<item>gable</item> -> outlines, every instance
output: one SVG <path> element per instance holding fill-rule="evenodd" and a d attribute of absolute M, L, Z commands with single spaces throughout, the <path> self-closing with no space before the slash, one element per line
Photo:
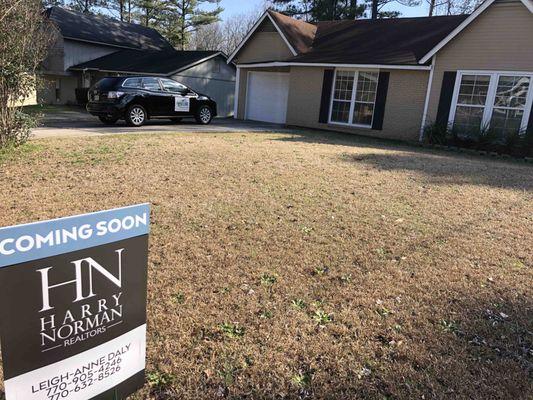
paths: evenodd
<path fill-rule="evenodd" d="M 231 59 L 237 64 L 271 61 L 277 61 L 284 60 L 294 55 L 289 47 L 271 20 L 267 16 L 260 24 L 248 39 Z"/>
<path fill-rule="evenodd" d="M 420 60 L 421 64 L 428 62 L 435 55 L 444 48 L 448 46 L 460 36 L 464 36 L 464 32 L 472 32 L 471 24 L 475 26 L 478 19 L 486 19 L 486 14 L 495 14 L 499 16 L 493 19 L 496 24 L 495 31 L 506 25 L 512 24 L 515 17 L 515 12 L 524 16 L 528 14 L 533 15 L 533 0 L 485 0 L 464 22 L 455 29 L 445 38 L 440 42 Z M 525 38 L 530 37 L 524 32 L 522 34 Z M 525 23 L 524 28 L 526 27 L 528 22 Z M 501 11 L 506 9 L 506 13 Z M 523 22 L 523 18 L 518 22 Z"/>
<path fill-rule="evenodd" d="M 441 67 L 444 63 L 449 70 L 460 69 L 476 69 L 529 71 L 533 70 L 533 15 L 520 0 L 500 0 L 495 2 L 472 22 L 436 54 L 436 63 Z"/>

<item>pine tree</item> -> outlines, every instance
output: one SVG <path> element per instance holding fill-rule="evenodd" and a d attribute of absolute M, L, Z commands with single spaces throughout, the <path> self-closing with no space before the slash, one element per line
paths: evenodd
<path fill-rule="evenodd" d="M 67 5 L 74 10 L 82 12 L 88 14 L 93 14 L 98 12 L 98 7 L 106 7 L 106 0 L 70 0 Z"/>
<path fill-rule="evenodd" d="M 149 27 L 158 28 L 161 22 L 163 10 L 165 9 L 163 0 L 135 0 L 134 5 L 133 18 L 139 23 L 145 26 Z"/>
<path fill-rule="evenodd" d="M 160 29 L 162 34 L 175 46 L 183 50 L 186 46 L 192 33 L 200 27 L 220 21 L 220 15 L 223 10 L 220 6 L 220 0 L 167 0 L 165 4 L 160 23 Z M 214 9 L 209 11 L 203 10 L 199 7 L 205 3 L 210 3 L 216 5 Z"/>
<path fill-rule="evenodd" d="M 273 0 L 273 4 L 277 7 L 278 10 L 288 15 L 311 22 L 330 20 L 337 20 L 356 19 L 364 16 L 365 8 L 365 4 L 359 4 L 357 0 Z"/>

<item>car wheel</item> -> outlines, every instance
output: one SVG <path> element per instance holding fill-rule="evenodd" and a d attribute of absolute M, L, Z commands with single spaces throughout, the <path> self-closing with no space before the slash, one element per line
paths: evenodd
<path fill-rule="evenodd" d="M 100 116 L 99 119 L 103 124 L 108 125 L 114 125 L 118 120 L 118 118 L 104 116 Z"/>
<path fill-rule="evenodd" d="M 142 126 L 145 122 L 147 118 L 147 114 L 145 108 L 138 104 L 134 104 L 128 108 L 126 115 L 126 121 L 129 126 L 133 126 L 138 127 Z"/>
<path fill-rule="evenodd" d="M 172 121 L 170 122 L 177 123 L 178 123 L 182 121 L 182 118 L 180 117 L 177 117 L 169 119 Z"/>
<path fill-rule="evenodd" d="M 213 117 L 213 115 L 212 111 L 210 107 L 206 105 L 202 105 L 197 111 L 195 117 L 197 123 L 201 124 L 206 125 L 210 123 Z"/>

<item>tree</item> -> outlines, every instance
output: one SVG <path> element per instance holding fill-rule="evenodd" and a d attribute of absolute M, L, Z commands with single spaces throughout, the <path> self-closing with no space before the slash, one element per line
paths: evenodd
<path fill-rule="evenodd" d="M 134 6 L 135 6 L 134 14 L 134 18 L 141 24 L 148 27 L 157 27 L 160 23 L 162 17 L 162 13 L 165 7 L 165 3 L 161 0 L 135 0 Z"/>
<path fill-rule="evenodd" d="M 412 7 L 420 5 L 420 0 L 366 0 L 369 4 L 371 11 L 370 15 L 371 19 L 389 18 L 393 18 L 397 17 L 401 15 L 401 13 L 397 11 L 386 11 L 382 9 L 387 5 L 396 2 L 404 6 Z"/>
<path fill-rule="evenodd" d="M 87 14 L 91 14 L 95 13 L 98 7 L 106 7 L 106 0 L 72 0 L 68 3 L 71 9 L 82 12 Z"/>
<path fill-rule="evenodd" d="M 285 14 L 299 18 L 309 22 L 313 22 L 329 20 L 333 20 L 356 19 L 363 16 L 366 8 L 365 4 L 359 4 L 357 0 L 271 0 L 277 9 Z"/>
<path fill-rule="evenodd" d="M 234 15 L 223 22 L 219 22 L 212 24 L 199 27 L 193 34 L 189 46 L 190 49 L 199 50 L 214 50 L 221 51 L 228 55 L 232 53 L 242 41 L 264 11 L 263 7 L 248 13 Z"/>
<path fill-rule="evenodd" d="M 436 14 L 446 15 L 469 14 L 478 6 L 482 3 L 482 0 L 443 0 L 442 2 L 435 5 L 434 9 Z"/>
<path fill-rule="evenodd" d="M 132 11 L 134 11 L 134 5 L 132 4 L 132 0 L 108 0 L 107 4 L 110 11 L 114 11 L 118 13 L 118 19 L 123 22 L 132 22 Z"/>
<path fill-rule="evenodd" d="M 223 9 L 220 5 L 220 0 L 166 0 L 164 9 L 161 14 L 160 24 L 161 32 L 174 46 L 184 49 L 190 39 L 190 35 L 200 27 L 215 23 L 220 20 L 220 15 Z M 199 7 L 205 3 L 215 4 L 215 8 L 211 10 L 207 11 Z"/>
<path fill-rule="evenodd" d="M 53 37 L 53 29 L 51 25 L 42 13 L 42 3 L 38 0 L 4 0 L 0 12 L 0 147 L 4 147 L 21 144 L 28 138 L 33 120 L 28 115 L 23 113 L 18 105 L 21 99 L 27 98 L 36 88 L 36 73 L 40 63 L 44 60 L 49 45 Z"/>

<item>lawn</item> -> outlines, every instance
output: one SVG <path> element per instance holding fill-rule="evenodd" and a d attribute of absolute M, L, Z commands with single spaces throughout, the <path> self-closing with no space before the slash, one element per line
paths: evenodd
<path fill-rule="evenodd" d="M 148 314 L 148 384 L 134 399 L 527 399 L 533 391 L 533 168 L 526 163 L 426 150 L 343 135 L 306 133 L 132 135 L 38 140 L 14 153 L 0 157 L 0 226 L 69 215 L 148 201 L 152 203 L 152 231 L 150 240 Z"/>

